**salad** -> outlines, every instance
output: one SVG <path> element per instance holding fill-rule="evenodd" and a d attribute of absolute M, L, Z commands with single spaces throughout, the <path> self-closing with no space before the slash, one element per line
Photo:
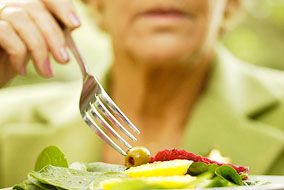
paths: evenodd
<path fill-rule="evenodd" d="M 154 189 L 186 189 L 197 188 L 220 187 L 251 185 L 255 183 L 249 179 L 248 172 L 248 167 L 220 163 L 184 150 L 173 149 L 160 151 L 153 157 L 150 156 L 150 152 L 144 147 L 135 147 L 129 150 L 128 154 L 125 158 L 125 166 L 98 162 L 88 164 L 76 162 L 69 165 L 63 153 L 56 146 L 49 146 L 40 153 L 36 162 L 34 171 L 30 172 L 27 177 L 27 180 L 13 187 L 16 190 L 61 190 L 65 189 L 76 190 L 131 190 Z"/>

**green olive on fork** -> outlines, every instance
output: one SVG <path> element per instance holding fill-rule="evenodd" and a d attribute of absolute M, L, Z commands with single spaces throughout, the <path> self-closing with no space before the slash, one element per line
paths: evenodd
<path fill-rule="evenodd" d="M 125 157 L 125 164 L 127 168 L 138 166 L 144 164 L 149 163 L 151 159 L 150 151 L 146 148 L 141 146 L 137 146 L 128 150 L 127 155 Z"/>

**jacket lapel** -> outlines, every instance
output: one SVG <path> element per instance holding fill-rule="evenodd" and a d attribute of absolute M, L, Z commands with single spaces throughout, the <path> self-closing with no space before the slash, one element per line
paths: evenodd
<path fill-rule="evenodd" d="M 251 173 L 258 174 L 264 174 L 284 148 L 284 137 L 283 132 L 255 119 L 258 115 L 263 114 L 277 108 L 280 102 L 265 83 L 257 72 L 257 68 L 251 65 L 241 62 L 235 58 L 227 51 L 221 47 L 218 50 L 218 55 L 209 82 L 188 122 L 188 127 L 185 133 L 183 144 L 183 148 L 202 155 L 206 155 L 214 148 L 219 149 L 223 155 L 231 158 L 234 164 L 245 165 L 250 166 Z"/>

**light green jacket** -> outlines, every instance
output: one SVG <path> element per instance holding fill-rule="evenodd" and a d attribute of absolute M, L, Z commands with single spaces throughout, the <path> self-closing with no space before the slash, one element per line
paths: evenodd
<path fill-rule="evenodd" d="M 252 174 L 280 174 L 284 175 L 284 73 L 278 71 L 261 68 L 242 62 L 236 58 L 225 49 L 220 46 L 217 51 L 218 56 L 213 70 L 206 88 L 197 104 L 192 116 L 188 123 L 188 127 L 184 135 L 183 144 L 183 148 L 199 154 L 206 155 L 212 148 L 216 148 L 220 150 L 222 154 L 231 158 L 234 164 L 246 165 L 249 166 Z"/>
<path fill-rule="evenodd" d="M 230 157 L 235 164 L 246 165 L 250 166 L 252 174 L 284 174 L 284 73 L 277 71 L 260 68 L 244 63 L 237 59 L 220 45 L 216 52 L 216 62 L 209 78 L 208 83 L 194 110 L 188 123 L 187 129 L 184 135 L 182 148 L 198 154 L 206 155 L 214 148 L 219 149 L 224 156 Z M 0 90 L 0 187 L 7 187 L 26 179 L 26 174 L 33 169 L 37 156 L 42 149 L 49 145 L 56 145 L 60 147 L 70 162 L 76 161 L 91 162 L 100 160 L 101 140 L 85 125 L 80 116 L 78 108 L 78 103 L 81 87 L 80 73 L 76 63 L 64 67 L 56 66 L 57 74 L 55 80 L 62 82 L 49 81 L 45 84 L 40 83 L 31 85 L 14 86 Z M 89 64 L 94 72 L 106 86 L 105 80 L 111 60 L 110 48 L 105 37 L 100 34 L 96 37 L 92 36 L 92 32 L 97 33 L 95 29 L 83 23 L 83 27 L 74 36 Z M 18 77 L 13 84 L 28 83 L 30 79 Z M 30 74 L 34 82 L 35 75 Z M 65 73 L 72 73 L 67 77 Z M 113 158 L 114 163 L 118 155 Z M 47 80 L 39 79 L 44 82 Z"/>

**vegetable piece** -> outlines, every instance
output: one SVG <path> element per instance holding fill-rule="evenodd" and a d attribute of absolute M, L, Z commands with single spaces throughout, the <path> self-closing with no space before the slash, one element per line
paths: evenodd
<path fill-rule="evenodd" d="M 213 179 L 211 178 L 215 175 L 211 172 L 205 172 L 198 176 L 196 176 L 196 180 L 193 181 L 189 183 L 186 187 L 186 188 L 190 189 L 198 187 L 198 188 L 201 187 L 201 188 L 206 186 L 207 185 L 209 184 L 205 182 L 209 181 L 207 180 Z"/>
<path fill-rule="evenodd" d="M 68 163 L 66 159 L 64 154 L 62 153 L 58 147 L 54 146 L 49 146 L 43 150 L 39 155 L 36 162 L 35 167 L 35 171 L 39 171 L 40 170 L 46 166 L 49 165 L 63 167 L 68 167 Z"/>
<path fill-rule="evenodd" d="M 122 165 L 111 164 L 100 162 L 96 162 L 94 163 L 89 163 L 87 166 L 87 171 L 92 172 L 121 172 L 126 170 L 126 167 Z"/>
<path fill-rule="evenodd" d="M 212 187 L 224 187 L 233 186 L 233 184 L 223 178 L 217 176 L 215 177 L 214 177 L 212 181 L 206 186 L 207 188 Z"/>
<path fill-rule="evenodd" d="M 149 184 L 153 184 L 158 185 L 164 188 L 169 189 L 182 188 L 189 184 L 191 182 L 196 180 L 196 177 L 193 177 L 189 175 L 183 175 L 181 176 L 168 176 L 150 177 L 142 177 L 141 179 Z"/>
<path fill-rule="evenodd" d="M 262 182 L 261 182 L 252 177 L 249 178 L 245 180 L 243 180 L 243 184 L 246 186 L 251 185 L 257 185 L 255 184 L 260 185 L 264 185 L 272 183 L 270 182 L 266 182 L 268 181 Z"/>
<path fill-rule="evenodd" d="M 216 168 L 219 167 L 217 164 L 206 164 L 202 162 L 193 162 L 190 166 L 187 172 L 189 174 L 193 176 L 196 176 L 208 171 L 210 171 L 214 173 Z"/>
<path fill-rule="evenodd" d="M 127 156 L 125 156 L 125 164 L 127 168 L 138 166 L 144 164 L 149 163 L 151 158 L 150 151 L 146 148 L 141 146 L 137 146 L 130 149 L 129 150 L 127 153 Z"/>
<path fill-rule="evenodd" d="M 248 178 L 248 174 L 246 173 L 244 173 L 239 176 L 243 179 L 241 180 L 247 180 Z"/>
<path fill-rule="evenodd" d="M 30 175 L 32 177 L 39 181 L 41 183 L 51 185 L 56 187 L 57 188 L 69 189 L 76 190 L 74 189 L 82 190 L 91 188 L 89 187 L 94 185 L 94 189 L 99 189 L 100 182 L 107 179 L 114 178 L 125 178 L 130 176 L 120 172 L 90 172 L 78 170 L 70 169 L 71 168 L 56 167 L 49 165 L 44 168 L 38 172 L 31 172 Z"/>
<path fill-rule="evenodd" d="M 155 189 L 164 189 L 161 186 L 153 184 L 149 184 L 141 180 L 137 179 L 133 179 L 131 180 L 126 180 L 119 183 L 115 184 L 112 186 L 108 188 L 109 187 L 104 187 L 103 190 L 138 190 Z"/>
<path fill-rule="evenodd" d="M 192 161 L 186 160 L 171 160 L 173 161 L 158 162 L 145 164 L 140 166 L 134 167 L 132 167 L 124 172 L 132 177 L 143 177 L 162 176 L 169 176 L 182 175 L 186 174 L 187 171 L 189 167 L 192 163 Z"/>
<path fill-rule="evenodd" d="M 22 183 L 14 186 L 13 189 L 14 190 L 42 190 L 37 186 L 33 184 L 33 183 L 28 180 L 27 180 Z"/>
<path fill-rule="evenodd" d="M 34 185 L 43 190 L 57 190 L 57 188 L 53 186 L 46 184 L 41 183 L 37 180 L 34 178 L 29 174 L 28 176 L 28 180 Z"/>
<path fill-rule="evenodd" d="M 146 187 L 149 188 L 153 189 L 154 187 L 158 188 L 157 187 L 165 189 L 173 189 L 182 188 L 186 187 L 189 183 L 195 180 L 196 178 L 189 175 L 185 175 L 181 176 L 170 176 L 150 177 L 133 178 L 117 179 L 112 179 L 102 182 L 102 186 L 104 190 L 114 189 L 115 188 L 122 187 L 121 183 L 122 185 L 123 183 L 123 187 L 129 189 L 140 189 L 142 186 L 144 190 Z"/>
<path fill-rule="evenodd" d="M 231 182 L 237 185 L 243 185 L 243 182 L 241 177 L 233 167 L 226 165 L 222 165 L 224 166 L 219 167 L 215 170 L 215 174 L 220 177 L 229 181 L 230 182 Z"/>

